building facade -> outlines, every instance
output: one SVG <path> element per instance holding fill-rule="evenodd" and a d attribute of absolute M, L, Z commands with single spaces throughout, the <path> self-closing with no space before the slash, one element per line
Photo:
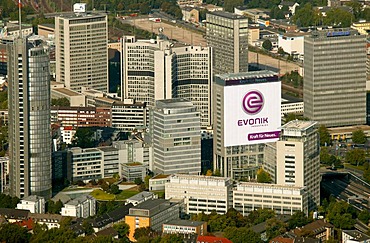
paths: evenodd
<path fill-rule="evenodd" d="M 272 209 L 278 214 L 283 214 L 290 215 L 301 211 L 308 215 L 308 206 L 307 193 L 304 187 L 289 186 L 260 183 L 242 183 L 237 184 L 237 185 L 233 192 L 233 208 L 234 208 L 245 216 L 255 210 L 262 209 Z"/>
<path fill-rule="evenodd" d="M 64 206 L 61 210 L 61 215 L 63 216 L 67 216 L 81 218 L 87 218 L 96 214 L 96 201 L 94 197 L 87 195 L 83 195 L 79 197 L 68 202 L 64 204 Z"/>
<path fill-rule="evenodd" d="M 259 83 L 259 80 L 271 82 L 278 82 L 278 76 L 276 73 L 269 71 L 254 71 L 256 72 L 251 72 L 235 74 L 225 74 L 224 76 L 216 75 L 215 80 L 213 94 L 213 127 L 214 131 L 213 136 L 214 169 L 219 170 L 223 176 L 235 179 L 240 179 L 244 178 L 249 179 L 256 177 L 256 173 L 259 167 L 263 163 L 264 145 L 263 143 L 257 144 L 230 146 L 226 146 L 224 141 L 225 125 L 225 107 L 228 103 L 225 99 L 225 90 L 236 82 L 241 86 L 250 85 L 253 89 L 253 83 Z"/>
<path fill-rule="evenodd" d="M 156 199 L 152 200 L 148 200 L 137 205 L 129 209 L 129 214 L 125 216 L 125 223 L 129 225 L 130 229 L 129 238 L 131 241 L 135 241 L 134 233 L 137 228 L 148 227 L 155 231 L 160 232 L 162 231 L 162 225 L 173 220 L 179 219 L 179 215 L 180 213 L 179 208 L 179 204 L 170 202 L 166 200 L 162 199 Z"/>
<path fill-rule="evenodd" d="M 303 89 L 304 95 L 304 115 L 310 119 L 328 127 L 356 125 L 361 125 L 366 123 L 366 52 L 366 36 L 358 34 L 357 30 L 347 29 L 333 29 L 326 31 L 314 31 L 309 36 L 305 36 L 304 45 L 304 85 Z"/>
<path fill-rule="evenodd" d="M 37 36 L 28 38 L 17 38 L 13 44 L 8 45 L 9 106 L 9 146 L 10 168 L 10 191 L 11 195 L 21 198 L 31 195 L 35 195 L 43 197 L 47 199 L 51 198 L 51 137 L 50 114 L 50 82 L 48 49 Z"/>
<path fill-rule="evenodd" d="M 320 167 L 320 155 L 319 136 L 317 131 L 316 122 L 308 121 L 293 120 L 282 126 L 281 138 L 276 144 L 277 157 L 276 172 L 276 184 L 299 187 L 304 187 L 307 192 L 308 206 L 308 210 L 315 210 L 320 204 L 320 183 L 321 179 L 319 171 Z"/>
<path fill-rule="evenodd" d="M 228 209 L 232 207 L 232 188 L 233 186 L 231 178 L 227 178 L 208 176 L 197 176 L 176 174 L 169 177 L 169 182 L 166 182 L 165 187 L 165 198 L 178 201 L 183 201 L 187 214 L 197 214 L 202 212 L 208 214 L 215 210 L 219 214 L 225 214 Z"/>
<path fill-rule="evenodd" d="M 214 12 L 207 13 L 206 18 L 207 24 L 206 37 L 208 46 L 213 47 L 214 59 L 213 65 L 214 74 L 248 72 L 248 19 L 247 17 L 230 13 L 221 11 L 216 11 Z"/>
<path fill-rule="evenodd" d="M 153 169 L 155 173 L 162 174 L 184 173 L 195 174 L 199 174 L 201 171 L 201 148 L 200 115 L 195 106 L 190 102 L 183 99 L 158 100 L 154 109 L 150 111 L 150 132 L 152 135 L 153 155 Z"/>
<path fill-rule="evenodd" d="M 55 17 L 55 33 L 56 55 L 56 78 L 57 82 L 65 83 L 66 88 L 80 92 L 82 87 L 89 87 L 98 90 L 107 92 L 108 90 L 108 24 L 106 15 L 98 14 L 68 14 Z"/>
<path fill-rule="evenodd" d="M 31 196 L 26 197 L 21 200 L 20 203 L 17 204 L 17 209 L 21 209 L 28 210 L 32 213 L 44 214 L 45 212 L 45 200 L 43 197 L 39 197 L 35 195 L 31 195 Z"/>

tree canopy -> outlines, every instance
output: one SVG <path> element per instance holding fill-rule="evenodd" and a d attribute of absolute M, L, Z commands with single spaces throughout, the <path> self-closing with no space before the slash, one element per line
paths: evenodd
<path fill-rule="evenodd" d="M 349 163 L 356 166 L 362 165 L 365 163 L 366 159 L 364 150 L 358 149 L 352 149 L 347 152 L 345 158 L 346 163 Z"/>
<path fill-rule="evenodd" d="M 320 125 L 318 129 L 318 131 L 320 139 L 320 146 L 326 146 L 331 144 L 331 140 L 329 131 L 328 130 L 324 125 Z"/>
<path fill-rule="evenodd" d="M 267 39 L 262 43 L 262 47 L 266 50 L 268 51 L 272 50 L 272 44 L 270 40 L 268 39 Z"/>
<path fill-rule="evenodd" d="M 76 132 L 73 138 L 72 145 L 75 146 L 83 148 L 89 148 L 93 147 L 95 143 L 94 134 L 94 133 L 91 128 L 87 127 L 79 127 L 76 131 Z"/>
<path fill-rule="evenodd" d="M 367 138 L 363 130 L 361 129 L 359 129 L 355 131 L 352 134 L 352 139 L 353 143 L 360 144 L 365 144 L 367 142 Z"/>
<path fill-rule="evenodd" d="M 262 169 L 261 167 L 257 172 L 257 182 L 262 183 L 270 183 L 272 180 L 270 174 Z"/>
<path fill-rule="evenodd" d="M 55 106 L 68 107 L 70 106 L 70 101 L 65 97 L 62 98 L 54 99 L 51 100 L 51 106 Z"/>

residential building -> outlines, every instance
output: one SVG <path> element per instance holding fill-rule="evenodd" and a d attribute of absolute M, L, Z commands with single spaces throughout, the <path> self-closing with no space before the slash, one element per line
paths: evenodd
<path fill-rule="evenodd" d="M 284 8 L 282 7 L 287 7 L 289 12 L 293 15 L 295 14 L 295 11 L 298 6 L 300 6 L 300 4 L 296 2 L 285 1 L 283 0 L 278 6 L 278 7 L 280 10 Z"/>
<path fill-rule="evenodd" d="M 51 109 L 51 123 L 58 124 L 62 127 L 71 127 L 75 128 L 82 127 L 112 127 L 112 113 L 111 108 L 107 107 L 66 107 L 52 106 Z"/>
<path fill-rule="evenodd" d="M 367 235 L 357 230 L 342 230 L 342 243 L 365 243 L 370 242 L 370 236 Z"/>
<path fill-rule="evenodd" d="M 21 199 L 20 203 L 17 204 L 17 209 L 21 209 L 28 210 L 32 213 L 38 213 L 42 214 L 45 213 L 45 200 L 43 197 L 39 197 L 35 195 L 30 195 L 32 196 L 25 197 L 22 199 Z"/>
<path fill-rule="evenodd" d="M 199 23 L 199 10 L 197 8 L 191 7 L 186 7 L 188 6 L 181 8 L 181 11 L 183 15 L 182 20 L 186 22 Z"/>
<path fill-rule="evenodd" d="M 299 187 L 304 187 L 308 194 L 308 210 L 310 211 L 316 209 L 320 204 L 320 181 L 321 179 L 319 171 L 320 167 L 320 155 L 319 136 L 317 131 L 316 122 L 311 121 L 293 120 L 283 125 L 282 128 L 280 140 L 276 144 L 277 159 L 276 162 L 276 184 Z"/>
<path fill-rule="evenodd" d="M 61 215 L 63 216 L 67 216 L 81 218 L 87 218 L 96 214 L 96 201 L 94 197 L 87 195 L 83 195 L 66 203 L 64 206 L 61 210 Z"/>
<path fill-rule="evenodd" d="M 316 220 L 302 227 L 297 228 L 293 230 L 294 234 L 298 236 L 299 237 L 304 237 L 306 236 L 306 232 L 312 232 L 311 235 L 312 237 L 320 240 L 320 242 L 325 242 L 334 237 L 334 226 L 325 220 L 323 219 L 319 219 L 321 220 Z"/>
<path fill-rule="evenodd" d="M 186 209 L 186 213 L 191 214 L 197 214 L 203 212 L 208 214 L 214 211 L 220 214 L 225 214 L 228 209 L 232 207 L 232 202 L 231 198 L 233 185 L 232 180 L 228 178 L 209 176 L 197 176 L 178 174 L 169 176 L 169 181 L 165 185 L 165 198 L 178 201 L 183 201 Z"/>
<path fill-rule="evenodd" d="M 246 6 L 239 6 L 234 8 L 234 13 L 238 15 L 242 15 L 246 16 L 251 19 L 251 20 L 253 23 L 257 23 L 259 19 L 268 19 L 270 18 L 269 14 L 269 10 L 265 9 L 255 8 L 249 8 Z"/>
<path fill-rule="evenodd" d="M 133 204 L 131 205 L 135 206 L 148 200 L 157 199 L 158 197 L 158 195 L 154 193 L 145 191 L 143 191 L 127 199 L 126 200 L 125 204 Z"/>
<path fill-rule="evenodd" d="M 227 239 L 227 238 L 222 237 L 210 236 L 200 236 L 200 234 L 197 238 L 196 243 L 217 243 L 215 242 L 220 243 L 232 243 L 232 241 Z"/>
<path fill-rule="evenodd" d="M 203 2 L 203 0 L 177 0 L 177 4 L 181 6 L 182 5 L 187 5 L 202 4 Z"/>
<path fill-rule="evenodd" d="M 253 89 L 253 84 L 264 82 L 278 82 L 278 77 L 277 73 L 265 70 L 266 71 L 258 71 L 234 74 L 216 75 L 213 92 L 213 127 L 214 131 L 213 136 L 214 169 L 220 170 L 222 176 L 238 179 L 246 178 L 248 179 L 256 177 L 256 172 L 263 163 L 264 143 L 245 145 L 229 146 L 225 146 L 224 138 L 225 134 L 225 106 L 229 105 L 225 99 L 225 91 L 231 86 L 238 85 L 241 87 L 248 84 Z"/>
<path fill-rule="evenodd" d="M 200 115 L 195 106 L 190 102 L 184 99 L 178 98 L 179 99 L 160 100 L 156 102 L 156 106 L 150 112 L 150 131 L 152 135 L 152 142 L 154 158 L 153 159 L 153 169 L 155 173 L 162 174 L 184 173 L 195 174 L 199 174 L 201 171 L 201 148 Z"/>
<path fill-rule="evenodd" d="M 129 209 L 134 206 L 131 203 L 121 206 L 114 210 L 108 213 L 106 213 L 100 216 L 95 217 L 92 221 L 90 221 L 94 230 L 94 232 L 98 232 L 102 230 L 110 227 L 114 225 L 113 224 L 121 222 L 125 220 L 125 216 L 129 213 Z"/>
<path fill-rule="evenodd" d="M 106 14 L 91 13 L 87 14 L 83 13 L 69 13 L 55 17 L 55 34 L 56 56 L 56 81 L 65 84 L 66 88 L 70 89 L 81 93 L 82 87 L 89 87 L 98 90 L 107 92 L 108 90 L 108 23 Z"/>
<path fill-rule="evenodd" d="M 213 48 L 214 61 L 213 65 L 214 74 L 248 72 L 248 17 L 221 11 L 216 11 L 214 12 L 207 13 L 206 18 L 207 24 L 206 37 L 208 46 Z"/>
<path fill-rule="evenodd" d="M 207 222 L 200 221 L 180 220 L 173 220 L 169 222 L 164 224 L 163 223 L 163 228 L 162 233 L 165 234 L 171 234 L 190 235 L 207 235 Z"/>
<path fill-rule="evenodd" d="M 237 184 L 236 188 L 233 191 L 233 208 L 234 208 L 245 216 L 257 209 L 272 209 L 278 214 L 286 214 L 290 215 L 301 211 L 308 215 L 308 206 L 307 193 L 304 187 L 290 186 L 278 185 L 274 184 L 258 183 L 242 182 Z"/>
<path fill-rule="evenodd" d="M 55 228 L 59 228 L 61 221 L 67 217 L 57 214 L 41 213 L 31 213 L 30 215 L 29 213 L 29 218 L 35 223 L 42 225 L 44 225 L 49 229 Z"/>
<path fill-rule="evenodd" d="M 51 137 L 50 114 L 50 82 L 48 49 L 39 37 L 35 36 L 27 38 L 18 38 L 13 43 L 8 45 L 8 76 L 9 84 L 8 88 L 9 96 L 9 141 L 10 173 L 10 194 L 22 198 L 31 195 L 35 195 L 43 197 L 48 200 L 51 196 Z"/>
<path fill-rule="evenodd" d="M 66 126 L 64 127 L 60 127 L 60 132 L 62 140 L 63 143 L 68 144 L 66 145 L 72 144 L 74 136 L 75 136 L 76 132 L 76 128 L 75 128 L 71 126 Z"/>
<path fill-rule="evenodd" d="M 162 199 L 155 199 L 153 200 L 148 200 L 133 207 L 129 209 L 129 214 L 125 216 L 125 223 L 129 225 L 130 229 L 129 238 L 131 241 L 135 241 L 134 236 L 135 229 L 145 227 L 150 227 L 152 230 L 160 232 L 162 229 L 163 224 L 179 218 L 180 211 L 179 210 L 179 204 L 170 202 L 166 200 Z"/>
<path fill-rule="evenodd" d="M 10 223 L 21 222 L 19 221 L 27 220 L 30 213 L 30 211 L 29 210 L 17 209 L 4 208 L 0 208 L 0 216 L 4 218 Z"/>
<path fill-rule="evenodd" d="M 201 123 L 202 127 L 207 127 L 212 124 L 211 113 L 211 95 L 213 75 L 212 62 L 212 48 L 199 46 L 183 46 L 172 43 L 159 37 L 155 40 L 138 40 L 133 36 L 126 36 L 121 39 L 123 49 L 121 58 L 122 66 L 122 99 L 134 99 L 138 102 L 145 102 L 148 107 L 154 107 L 156 100 L 176 98 L 183 98 L 192 102 L 201 113 Z"/>
<path fill-rule="evenodd" d="M 148 165 L 145 165 L 141 163 L 137 162 L 135 162 L 131 163 L 121 164 L 122 172 L 121 171 L 121 176 L 130 182 L 134 182 L 138 178 L 144 181 L 144 179 L 147 174 L 148 169 Z"/>
<path fill-rule="evenodd" d="M 301 33 L 297 32 L 299 33 L 289 33 L 279 34 L 278 39 L 278 48 L 282 48 L 285 52 L 291 55 L 302 56 L 304 55 L 304 39 L 305 35 L 308 35 L 305 33 Z"/>
<path fill-rule="evenodd" d="M 321 125 L 329 127 L 357 125 L 361 125 L 366 123 L 366 50 L 366 36 L 358 34 L 357 30 L 347 29 L 332 29 L 323 31 L 313 31 L 309 36 L 305 36 L 304 45 L 304 85 L 303 89 L 304 105 L 304 115 L 310 119 L 316 121 Z"/>

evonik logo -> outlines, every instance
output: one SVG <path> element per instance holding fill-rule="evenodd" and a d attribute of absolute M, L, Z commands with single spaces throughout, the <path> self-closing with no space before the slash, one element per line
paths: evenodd
<path fill-rule="evenodd" d="M 264 105 L 264 98 L 261 92 L 260 92 L 256 90 L 251 90 L 253 91 L 250 91 L 246 94 L 245 95 L 242 102 L 242 106 L 245 113 L 252 115 L 255 115 L 259 113 L 262 109 Z"/>

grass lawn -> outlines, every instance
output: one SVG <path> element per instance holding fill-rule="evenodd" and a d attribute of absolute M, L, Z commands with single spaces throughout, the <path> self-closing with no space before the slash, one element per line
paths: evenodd
<path fill-rule="evenodd" d="M 164 199 L 165 197 L 165 191 L 151 191 L 156 194 L 157 194 L 159 199 Z"/>
<path fill-rule="evenodd" d="M 346 167 L 351 169 L 364 171 L 364 166 L 363 165 L 355 166 L 348 163 L 346 163 L 344 164 L 345 168 L 346 168 Z"/>
<path fill-rule="evenodd" d="M 124 200 L 135 195 L 139 193 L 139 191 L 135 190 L 124 190 L 119 193 L 121 194 L 116 195 L 116 200 Z"/>
<path fill-rule="evenodd" d="M 84 187 L 78 187 L 70 188 L 72 187 L 68 187 L 62 190 L 64 192 L 72 191 L 87 190 L 92 188 Z"/>
<path fill-rule="evenodd" d="M 92 192 L 89 194 L 98 200 L 113 200 L 115 199 L 115 195 L 111 194 L 109 194 L 103 191 L 104 190 L 97 189 Z"/>

